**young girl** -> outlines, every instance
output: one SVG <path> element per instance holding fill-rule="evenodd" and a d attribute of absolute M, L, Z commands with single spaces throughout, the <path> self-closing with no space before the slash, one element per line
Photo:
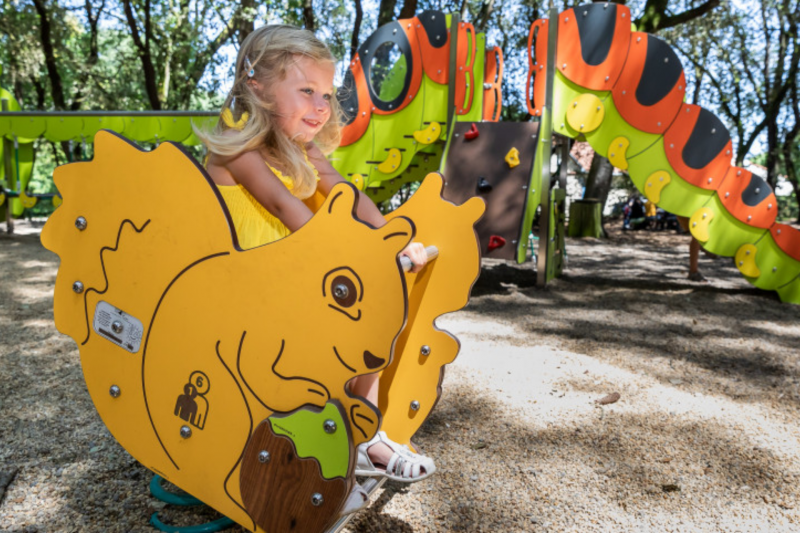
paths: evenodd
<path fill-rule="evenodd" d="M 326 196 L 335 184 L 344 180 L 324 156 L 338 146 L 340 135 L 340 107 L 334 95 L 333 81 L 335 61 L 328 48 L 309 31 L 289 26 L 274 25 L 261 27 L 250 34 L 241 45 L 237 60 L 234 86 L 225 102 L 220 123 L 212 133 L 198 132 L 210 152 L 206 168 L 228 206 L 241 247 L 247 249 L 277 240 L 302 227 L 314 214 L 302 201 L 319 191 Z M 391 441 L 383 431 L 372 440 L 359 446 L 356 473 L 360 475 L 383 476 L 410 482 L 425 478 L 436 470 L 433 461 Z M 379 374 L 356 377 L 351 383 L 351 391 L 377 406 Z M 356 209 L 358 218 L 377 228 L 387 223 L 373 202 L 361 193 Z M 422 244 L 412 243 L 402 253 L 412 260 L 412 272 L 417 272 L 425 265 L 427 258 Z"/>

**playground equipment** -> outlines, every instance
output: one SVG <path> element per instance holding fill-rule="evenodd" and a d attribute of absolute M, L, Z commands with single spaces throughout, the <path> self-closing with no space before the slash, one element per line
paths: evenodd
<path fill-rule="evenodd" d="M 631 30 L 630 11 L 626 6 L 612 3 L 591 3 L 561 12 L 551 9 L 550 18 L 534 21 L 529 34 L 528 104 L 531 115 L 541 117 L 543 125 L 559 135 L 583 139 L 620 169 L 627 170 L 635 186 L 652 202 L 677 215 L 690 217 L 690 231 L 704 248 L 717 255 L 734 257 L 736 266 L 750 283 L 761 289 L 777 291 L 782 301 L 800 303 L 800 230 L 776 222 L 777 202 L 772 189 L 763 179 L 731 164 L 732 142 L 728 130 L 717 116 L 698 106 L 684 103 L 686 84 L 681 62 L 669 45 L 652 35 Z"/>
<path fill-rule="evenodd" d="M 317 213 L 304 227 L 283 240 L 244 252 L 238 247 L 227 210 L 212 182 L 199 165 L 171 142 L 146 153 L 108 131 L 96 136 L 94 159 L 57 168 L 54 179 L 65 200 L 48 221 L 42 233 L 43 244 L 61 257 L 54 298 L 55 325 L 78 344 L 87 387 L 100 416 L 115 438 L 142 464 L 251 531 L 322 531 L 336 520 L 353 484 L 354 447 L 370 439 L 380 427 L 406 445 L 438 400 L 443 368 L 458 353 L 458 340 L 434 327 L 436 317 L 463 307 L 481 266 L 473 226 L 483 211 L 483 202 L 475 198 L 458 207 L 441 199 L 442 178 L 433 173 L 382 229 L 374 229 L 354 218 L 357 189 L 347 183 L 336 186 L 326 200 L 318 195 L 308 201 Z M 397 255 L 412 238 L 437 247 L 440 256 L 417 275 L 404 275 Z M 382 371 L 380 412 L 349 392 L 345 384 L 355 376 Z"/>

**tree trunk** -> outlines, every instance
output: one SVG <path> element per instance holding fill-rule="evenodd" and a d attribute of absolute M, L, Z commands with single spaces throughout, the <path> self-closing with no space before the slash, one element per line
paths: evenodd
<path fill-rule="evenodd" d="M 598 200 L 592 199 L 580 200 L 573 201 L 570 205 L 569 212 L 568 237 L 586 237 L 603 238 L 606 236 L 602 226 L 602 206 Z"/>
<path fill-rule="evenodd" d="M 304 0 L 303 12 L 304 28 L 310 31 L 315 31 L 315 20 L 312 0 Z"/>
<path fill-rule="evenodd" d="M 135 45 L 142 64 L 142 71 L 144 78 L 146 91 L 150 105 L 153 110 L 161 110 L 157 80 L 157 75 L 149 47 L 149 21 L 150 17 L 149 12 L 150 4 L 146 1 L 145 8 L 146 12 L 145 35 L 144 43 L 141 38 L 130 0 L 123 0 L 123 4 L 127 22 Z"/>
<path fill-rule="evenodd" d="M 406 19 L 414 17 L 417 9 L 418 0 L 405 0 L 397 19 Z"/>
<path fill-rule="evenodd" d="M 766 163 L 765 165 L 767 169 L 767 181 L 774 191 L 776 187 L 777 183 L 777 177 L 779 173 L 779 151 L 780 151 L 778 138 L 779 134 L 778 130 L 778 126 L 775 121 L 771 121 L 767 127 L 767 145 L 768 149 Z"/>
<path fill-rule="evenodd" d="M 394 11 L 396 7 L 396 0 L 381 0 L 379 8 L 379 14 L 377 24 L 378 28 L 379 27 L 390 22 L 394 20 Z"/>
<path fill-rule="evenodd" d="M 62 79 L 58 70 L 51 35 L 51 27 L 49 17 L 43 0 L 34 0 L 33 3 L 39 17 L 40 23 L 40 35 L 45 64 L 50 82 L 53 101 L 57 110 L 66 110 L 66 105 L 64 95 Z"/>
<path fill-rule="evenodd" d="M 354 0 L 355 8 L 355 17 L 354 26 L 351 38 L 350 58 L 351 62 L 354 59 L 358 49 L 360 29 L 363 17 L 363 10 L 361 0 Z"/>
<path fill-rule="evenodd" d="M 607 158 L 596 152 L 593 157 L 586 184 L 584 196 L 584 200 L 593 199 L 599 201 L 601 206 L 601 214 L 604 210 L 611 186 L 613 171 L 613 166 Z"/>
<path fill-rule="evenodd" d="M 241 10 L 240 15 L 237 19 L 236 24 L 236 28 L 239 44 L 241 44 L 248 35 L 254 31 L 254 22 L 256 10 L 255 1 L 253 0 L 241 0 Z"/>

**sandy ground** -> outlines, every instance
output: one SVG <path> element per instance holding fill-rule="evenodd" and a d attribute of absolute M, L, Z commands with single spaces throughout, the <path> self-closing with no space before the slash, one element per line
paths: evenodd
<path fill-rule="evenodd" d="M 387 483 L 368 508 L 349 524 L 349 532 L 684 531 L 800 531 L 800 366 L 800 306 L 781 304 L 775 294 L 752 289 L 728 260 L 701 256 L 701 268 L 709 283 L 687 282 L 688 237 L 662 233 L 612 233 L 611 241 L 568 241 L 569 265 L 564 277 L 539 290 L 529 265 L 519 266 L 487 261 L 468 308 L 436 322 L 460 338 L 463 352 L 447 372 L 442 400 L 416 438 L 440 469 L 434 477 L 410 486 Z M 118 445 L 99 420 L 84 385 L 76 345 L 53 328 L 51 295 L 58 259 L 40 246 L 35 227 L 19 224 L 20 237 L 0 237 L 0 494 L 0 531 L 152 531 L 146 520 L 157 510 L 165 521 L 185 525 L 217 517 L 211 510 L 166 508 L 146 491 L 151 475 Z M 596 401 L 616 391 L 620 400 L 603 405 Z"/>

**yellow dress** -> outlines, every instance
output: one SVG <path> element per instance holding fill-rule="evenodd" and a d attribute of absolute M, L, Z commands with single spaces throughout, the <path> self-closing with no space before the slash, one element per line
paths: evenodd
<path fill-rule="evenodd" d="M 242 184 L 235 185 L 217 185 L 231 215 L 238 240 L 239 246 L 243 249 L 254 248 L 278 240 L 290 234 L 290 230 L 276 217 L 272 214 L 251 195 Z M 292 193 L 294 184 L 292 178 L 284 176 L 280 171 L 265 162 L 268 166 L 287 188 Z M 306 154 L 306 160 L 313 170 L 318 182 L 320 178 L 317 171 L 310 162 Z"/>

